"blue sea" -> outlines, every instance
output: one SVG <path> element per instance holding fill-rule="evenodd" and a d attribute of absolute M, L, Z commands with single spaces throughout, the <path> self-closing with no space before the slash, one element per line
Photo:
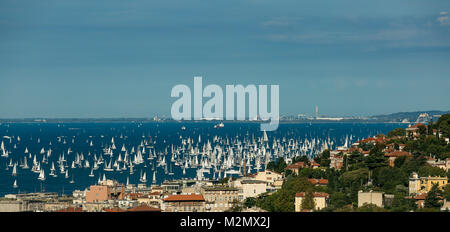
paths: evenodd
<path fill-rule="evenodd" d="M 238 122 L 228 123 L 222 128 L 214 128 L 214 122 L 161 122 L 139 123 L 125 122 L 127 123 L 4 123 L 0 125 L 0 142 L 3 141 L 5 149 L 9 152 L 8 157 L 0 157 L 0 196 L 10 193 L 22 193 L 43 191 L 64 194 L 70 194 L 76 189 L 83 190 L 93 184 L 105 175 L 107 179 L 114 179 L 124 184 L 128 178 L 130 184 L 139 184 L 140 176 L 142 171 L 146 172 L 148 181 L 146 185 L 151 185 L 153 172 L 156 172 L 156 183 L 160 184 L 165 180 L 196 177 L 196 168 L 188 168 L 184 175 L 181 166 L 169 165 L 173 175 L 167 175 L 163 168 L 156 165 L 157 159 L 149 160 L 146 156 L 153 150 L 158 154 L 163 154 L 170 165 L 171 153 L 171 148 L 181 146 L 182 140 L 189 138 L 197 145 L 202 146 L 209 141 L 214 145 L 214 139 L 230 140 L 230 146 L 237 141 L 250 140 L 263 137 L 259 123 Z M 275 140 L 284 141 L 292 140 L 299 141 L 332 141 L 334 147 L 343 145 L 351 137 L 350 143 L 365 138 L 388 132 L 399 127 L 406 127 L 406 124 L 340 123 L 287 123 L 280 125 L 278 130 L 271 132 L 267 132 L 268 144 Z M 117 149 L 113 152 L 116 159 L 120 152 L 124 145 L 132 158 L 131 148 L 136 148 L 143 142 L 147 143 L 147 152 L 144 156 L 144 163 L 135 166 L 133 175 L 127 170 L 107 172 L 103 170 L 103 165 L 98 169 L 94 171 L 94 177 L 90 177 L 91 168 L 81 167 L 71 168 L 71 163 L 82 154 L 85 160 L 89 160 L 92 168 L 92 157 L 103 156 L 106 163 L 112 159 L 109 155 L 104 155 L 104 148 L 111 144 L 112 138 Z M 62 153 L 67 161 L 66 168 L 71 177 L 67 178 L 56 169 L 57 177 L 48 176 L 52 162 L 56 164 Z M 39 173 L 30 171 L 35 156 L 41 168 L 45 170 L 46 177 L 45 181 L 38 180 Z M 17 164 L 17 174 L 13 177 L 10 163 Z M 25 156 L 30 169 L 22 169 L 19 165 L 23 163 Z M 51 154 L 46 161 L 41 161 L 49 149 L 51 149 Z M 13 188 L 13 182 L 17 181 L 18 188 Z M 43 148 L 45 154 L 40 154 Z M 67 154 L 70 147 L 71 153 Z M 311 151 L 310 155 L 317 151 Z"/>

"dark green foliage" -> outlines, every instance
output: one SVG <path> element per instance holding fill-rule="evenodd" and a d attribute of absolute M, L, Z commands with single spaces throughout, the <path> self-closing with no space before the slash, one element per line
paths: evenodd
<path fill-rule="evenodd" d="M 406 198 L 408 194 L 396 193 L 394 197 L 394 199 L 392 203 L 391 210 L 394 212 L 408 212 L 416 210 L 417 206 L 414 201 L 415 200 Z"/>
<path fill-rule="evenodd" d="M 250 208 L 254 206 L 256 206 L 256 198 L 250 197 L 249 197 L 245 199 L 244 202 L 244 206 L 248 208 Z"/>
<path fill-rule="evenodd" d="M 397 128 L 392 131 L 388 133 L 388 137 L 401 136 L 405 136 L 406 134 L 406 133 L 405 129 L 401 128 Z"/>
<path fill-rule="evenodd" d="M 270 212 L 293 212 L 294 210 L 295 194 L 301 192 L 305 192 L 310 191 L 314 186 L 309 182 L 307 178 L 303 177 L 288 177 L 281 189 L 271 195 L 266 194 L 258 197 L 256 205 L 261 208 Z"/>
<path fill-rule="evenodd" d="M 402 166 L 405 162 L 407 158 L 407 156 L 401 156 L 397 158 L 394 161 L 394 167 L 399 168 L 403 167 Z"/>
<path fill-rule="evenodd" d="M 314 198 L 312 190 L 308 190 L 305 194 L 305 196 L 302 201 L 301 205 L 301 209 L 309 210 L 313 210 L 315 207 L 315 205 Z"/>
<path fill-rule="evenodd" d="M 448 138 L 450 137 L 450 114 L 445 114 L 441 116 L 436 123 L 436 125 L 438 129 L 443 135 L 444 136 Z"/>
<path fill-rule="evenodd" d="M 396 190 L 396 186 L 399 185 L 407 185 L 408 181 L 408 178 L 409 174 L 408 174 L 401 169 L 399 168 L 386 167 L 382 167 L 374 170 L 373 175 L 374 184 L 381 187 L 384 192 L 389 193 L 394 193 Z"/>
<path fill-rule="evenodd" d="M 444 188 L 442 196 L 448 201 L 450 201 L 450 184 L 447 184 Z"/>
<path fill-rule="evenodd" d="M 438 176 L 445 177 L 446 175 L 446 174 L 445 170 L 442 169 L 437 167 L 433 167 L 427 164 L 425 165 L 420 167 L 417 172 L 419 176 Z"/>
<path fill-rule="evenodd" d="M 424 203 L 425 208 L 440 208 L 442 204 L 441 203 L 439 197 L 441 195 L 441 191 L 439 189 L 437 185 L 434 185 L 428 193 L 428 194 L 425 200 L 425 205 Z"/>
<path fill-rule="evenodd" d="M 325 150 L 320 154 L 315 157 L 314 160 L 315 161 L 320 164 L 321 167 L 329 167 L 330 165 L 331 160 L 330 159 L 330 152 L 329 150 Z"/>
<path fill-rule="evenodd" d="M 288 166 L 283 158 L 279 158 L 276 162 L 272 161 L 268 163 L 267 168 L 267 169 L 280 173 L 284 173 L 285 169 Z"/>

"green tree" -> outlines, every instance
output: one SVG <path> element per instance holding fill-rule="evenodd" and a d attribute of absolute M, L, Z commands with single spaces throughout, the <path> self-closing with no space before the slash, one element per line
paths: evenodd
<path fill-rule="evenodd" d="M 447 184 L 444 188 L 442 196 L 448 201 L 450 201 L 450 184 Z"/>
<path fill-rule="evenodd" d="M 404 164 L 407 158 L 407 156 L 401 156 L 397 158 L 394 161 L 394 167 L 399 168 Z"/>
<path fill-rule="evenodd" d="M 405 136 L 406 134 L 406 133 L 405 129 L 401 128 L 398 128 L 394 129 L 395 130 L 389 132 L 388 135 L 388 137 L 401 136 Z"/>
<path fill-rule="evenodd" d="M 438 130 L 444 135 L 442 136 L 448 137 L 446 138 L 450 137 L 450 114 L 445 114 L 441 116 L 436 123 L 437 125 Z"/>
<path fill-rule="evenodd" d="M 248 208 L 254 207 L 256 204 L 256 198 L 252 197 L 249 197 L 245 199 L 244 202 L 244 206 Z"/>
<path fill-rule="evenodd" d="M 262 195 L 258 197 L 256 205 L 261 208 L 267 211 L 272 212 L 293 212 L 294 210 L 295 194 L 301 192 L 305 192 L 313 188 L 313 185 L 309 182 L 307 178 L 303 177 L 297 177 L 289 176 L 283 184 L 281 189 L 271 195 L 266 194 L 262 194 Z"/>
<path fill-rule="evenodd" d="M 408 177 L 410 176 L 399 168 L 394 168 L 387 166 L 389 167 L 384 167 L 378 168 L 374 170 L 373 175 L 374 184 L 381 187 L 383 191 L 387 192 L 388 193 L 394 193 L 397 185 L 406 185 L 408 182 Z"/>
<path fill-rule="evenodd" d="M 428 193 L 424 203 L 425 208 L 440 208 L 441 206 L 440 199 L 439 199 L 441 192 L 438 187 L 437 185 L 433 185 L 433 186 L 429 192 Z"/>
<path fill-rule="evenodd" d="M 347 198 L 347 197 L 344 193 L 340 192 L 335 192 L 330 195 L 330 205 L 334 208 L 336 209 L 341 208 L 350 203 Z"/>
<path fill-rule="evenodd" d="M 426 164 L 426 165 L 420 167 L 417 172 L 419 176 L 439 176 L 443 177 L 446 176 L 446 171 L 440 168 L 431 166 L 431 165 Z"/>
<path fill-rule="evenodd" d="M 328 150 L 324 150 L 323 152 L 315 157 L 314 160 L 315 161 L 320 164 L 321 167 L 329 167 L 331 162 L 330 157 L 330 151 Z"/>
<path fill-rule="evenodd" d="M 315 206 L 314 198 L 312 190 L 310 190 L 306 192 L 301 204 L 301 209 L 312 210 L 316 207 Z"/>
<path fill-rule="evenodd" d="M 359 207 L 356 209 L 355 208 L 355 212 L 386 212 L 389 211 L 381 207 L 379 207 L 374 204 L 364 204 L 363 206 Z"/>
<path fill-rule="evenodd" d="M 400 193 L 396 193 L 394 196 L 394 199 L 391 207 L 392 211 L 397 212 L 407 212 L 415 210 L 417 207 L 413 199 L 409 199 L 405 197 L 408 195 Z"/>

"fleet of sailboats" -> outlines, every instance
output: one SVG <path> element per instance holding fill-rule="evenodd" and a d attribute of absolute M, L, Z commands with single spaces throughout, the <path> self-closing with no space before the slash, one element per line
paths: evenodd
<path fill-rule="evenodd" d="M 37 181 L 46 182 L 46 173 L 53 178 L 58 178 L 58 172 L 66 179 L 70 179 L 69 183 L 74 183 L 77 178 L 83 175 L 92 179 L 97 176 L 99 181 L 106 178 L 106 174 L 111 175 L 121 174 L 129 185 L 130 180 L 137 180 L 141 183 L 147 183 L 147 172 L 152 176 L 152 185 L 169 178 L 180 178 L 213 179 L 217 180 L 229 176 L 240 176 L 264 170 L 269 162 L 282 157 L 286 160 L 303 155 L 311 157 L 326 149 L 335 148 L 341 143 L 343 147 L 347 147 L 357 139 L 351 134 L 344 135 L 340 138 L 324 137 L 298 136 L 294 133 L 269 137 L 266 131 L 252 134 L 247 133 L 235 136 L 217 133 L 210 136 L 199 134 L 187 134 L 184 125 L 176 135 L 177 139 L 168 142 L 164 139 L 159 140 L 157 136 L 143 135 L 137 140 L 131 140 L 125 135 L 91 135 L 83 141 L 76 136 L 59 136 L 50 141 L 39 138 L 31 138 L 27 146 L 23 146 L 20 136 L 3 137 L 0 143 L 0 158 L 6 160 L 6 168 L 12 168 L 11 175 L 15 177 L 22 175 L 28 175 L 30 171 L 37 174 Z M 224 128 L 223 123 L 214 125 L 215 129 Z M 16 178 L 12 187 L 18 188 Z M 136 171 L 140 172 L 139 176 L 134 178 Z"/>

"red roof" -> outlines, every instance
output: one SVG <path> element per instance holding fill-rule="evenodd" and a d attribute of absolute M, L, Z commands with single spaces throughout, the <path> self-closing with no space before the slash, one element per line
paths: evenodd
<path fill-rule="evenodd" d="M 395 157 L 406 156 L 410 156 L 412 155 L 408 152 L 402 151 L 395 151 L 393 152 L 384 154 L 386 155 L 384 156 L 391 157 Z"/>
<path fill-rule="evenodd" d="M 389 140 L 384 137 L 379 137 L 375 138 L 367 138 L 359 141 L 356 143 L 372 143 L 370 142 L 378 143 L 382 143 L 387 140 Z"/>
<path fill-rule="evenodd" d="M 296 162 L 296 163 L 289 165 L 285 168 L 289 169 L 297 169 L 305 167 L 305 163 L 303 162 Z"/>
<path fill-rule="evenodd" d="M 164 201 L 168 202 L 183 201 L 205 201 L 205 200 L 201 194 L 193 194 L 191 195 L 172 195 L 164 199 Z"/>
<path fill-rule="evenodd" d="M 328 184 L 328 180 L 326 179 L 308 179 L 309 181 L 310 182 L 315 185 L 319 184 L 326 185 Z"/>
<path fill-rule="evenodd" d="M 420 126 L 425 126 L 426 128 L 426 125 L 422 123 L 418 123 L 414 125 L 409 128 L 418 128 Z"/>
<path fill-rule="evenodd" d="M 313 195 L 313 197 L 323 197 L 328 198 L 329 196 L 329 194 L 324 192 L 314 192 Z M 305 197 L 305 192 L 299 192 L 301 193 L 296 193 L 296 197 Z"/>
<path fill-rule="evenodd" d="M 153 192 L 148 194 L 149 196 L 156 195 L 161 195 L 161 192 L 157 191 L 155 192 Z"/>
<path fill-rule="evenodd" d="M 103 210 L 106 212 L 125 212 L 127 211 L 120 208 L 116 207 L 117 208 L 105 209 Z"/>

